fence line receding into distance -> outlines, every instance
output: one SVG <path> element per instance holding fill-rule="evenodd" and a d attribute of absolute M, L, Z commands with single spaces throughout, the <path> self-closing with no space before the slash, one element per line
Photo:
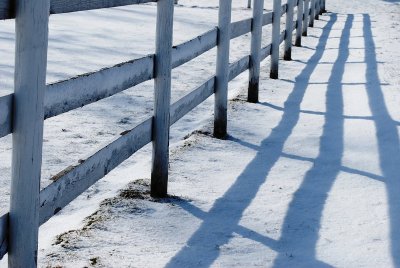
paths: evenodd
<path fill-rule="evenodd" d="M 162 197 L 167 196 L 169 127 L 215 93 L 214 132 L 215 137 L 223 138 L 227 132 L 227 98 L 228 82 L 249 69 L 248 102 L 258 102 L 260 62 L 271 55 L 271 78 L 277 78 L 279 65 L 279 45 L 284 42 L 284 60 L 291 60 L 292 34 L 296 30 L 295 45 L 301 46 L 301 37 L 325 9 L 325 0 L 290 0 L 282 6 L 280 0 L 274 0 L 273 12 L 263 13 L 264 0 L 253 0 L 253 17 L 231 23 L 231 0 L 219 0 L 219 22 L 217 27 L 193 39 L 172 48 L 172 36 L 174 0 L 56 0 L 44 1 L 22 0 L 0 0 L 0 19 L 15 19 L 16 29 L 15 93 L 0 97 L 0 138 L 13 133 L 13 149 L 10 212 L 0 217 L 0 259 L 8 252 L 8 267 L 37 267 L 38 228 L 92 185 L 148 143 L 153 142 L 153 159 L 151 187 L 151 196 Z M 47 46 L 48 40 L 48 18 L 50 14 L 56 14 L 145 3 L 157 2 L 156 50 L 154 54 L 58 82 L 46 85 Z M 108 97 L 151 79 L 155 79 L 154 115 L 132 129 L 125 132 L 108 145 L 77 164 L 62 171 L 55 178 L 53 183 L 39 192 L 44 120 Z M 174 103 L 170 104 L 171 86 L 171 70 L 186 63 L 217 46 L 217 66 L 216 75 L 210 78 L 191 92 Z M 230 40 L 251 32 L 251 54 L 229 64 L 229 46 Z M 271 44 L 261 48 L 262 27 L 269 24 L 273 27 Z M 283 14 L 287 14 L 285 30 L 281 31 L 280 21 Z M 297 7 L 297 20 L 293 21 L 295 7 Z"/>

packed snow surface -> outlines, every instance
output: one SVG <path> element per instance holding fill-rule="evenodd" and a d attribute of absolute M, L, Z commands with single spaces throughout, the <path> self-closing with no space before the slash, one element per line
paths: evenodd
<path fill-rule="evenodd" d="M 149 195 L 149 180 L 151 160 L 150 145 L 144 148 L 78 198 L 40 228 L 39 265 L 45 267 L 400 267 L 400 142 L 398 129 L 400 124 L 400 49 L 400 1 L 367 0 L 361 1 L 327 0 L 328 13 L 321 16 L 303 39 L 301 48 L 293 48 L 293 61 L 281 61 L 278 81 L 269 79 L 269 60 L 263 61 L 259 104 L 246 103 L 247 73 L 230 82 L 229 135 L 226 140 L 212 138 L 212 97 L 172 127 L 169 191 L 170 198 L 153 200 Z M 154 49 L 155 4 L 50 16 L 48 83 L 152 53 Z M 42 188 L 50 183 L 49 177 L 106 144 L 121 132 L 133 127 L 152 113 L 153 84 L 148 82 L 102 101 L 46 121 L 44 147 Z M 181 0 L 175 10 L 174 44 L 181 43 L 214 27 L 217 20 L 217 1 Z M 177 100 L 215 72 L 215 49 L 173 71 L 173 100 Z M 14 30 L 12 21 L 3 21 L 0 28 L 0 94 L 12 92 Z M 10 175 L 11 140 L 8 136 L 0 142 L 0 213 L 8 210 Z M 231 41 L 231 62 L 249 53 L 249 39 L 248 35 Z M 245 8 L 247 1 L 234 0 L 233 21 L 251 16 L 251 11 Z M 263 45 L 270 43 L 269 25 L 264 31 Z M 265 1 L 266 10 L 271 10 L 272 1 Z M 6 266 L 6 258 L 0 262 L 1 267 Z"/>

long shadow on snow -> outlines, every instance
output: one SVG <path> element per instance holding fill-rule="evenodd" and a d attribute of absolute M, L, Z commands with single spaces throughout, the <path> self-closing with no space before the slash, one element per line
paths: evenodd
<path fill-rule="evenodd" d="M 378 72 L 378 67 L 376 55 L 376 48 L 371 29 L 371 20 L 369 14 L 363 14 L 363 18 L 364 26 L 365 60 L 367 64 L 366 75 L 366 88 L 369 101 L 369 106 L 373 115 L 378 145 L 380 165 L 384 178 L 388 197 L 390 221 L 391 251 L 393 262 L 396 267 L 400 267 L 400 230 L 399 226 L 400 222 L 400 149 L 399 136 L 397 126 L 397 122 L 392 119 L 386 106 L 384 97 Z"/>
<path fill-rule="evenodd" d="M 321 267 L 330 266 L 316 261 L 316 246 L 318 241 L 323 209 L 328 195 L 334 182 L 342 167 L 341 163 L 344 147 L 344 129 L 343 106 L 342 80 L 345 69 L 345 65 L 349 55 L 349 51 L 350 31 L 353 23 L 354 15 L 349 15 L 346 20 L 344 28 L 340 40 L 338 58 L 333 65 L 331 75 L 328 82 L 326 96 L 326 105 L 325 122 L 319 148 L 319 155 L 314 161 L 313 166 L 306 174 L 301 185 L 295 193 L 293 198 L 289 206 L 283 225 L 282 233 L 279 243 L 279 247 L 284 247 L 286 252 L 280 252 L 274 263 L 274 267 L 287 267 L 294 264 L 298 267 Z"/>
<path fill-rule="evenodd" d="M 244 232 L 246 231 L 238 225 L 244 211 L 249 205 L 257 193 L 260 187 L 265 181 L 271 169 L 281 156 L 283 147 L 285 142 L 291 134 L 299 119 L 300 111 L 300 105 L 303 99 L 311 75 L 317 66 L 323 54 L 332 27 L 337 20 L 337 15 L 332 14 L 322 33 L 316 52 L 310 59 L 309 63 L 302 71 L 298 77 L 301 78 L 301 82 L 295 84 L 294 88 L 285 103 L 285 111 L 279 124 L 275 127 L 267 138 L 263 140 L 255 157 L 248 165 L 242 173 L 224 195 L 216 201 L 208 213 L 203 213 L 189 205 L 181 204 L 183 208 L 197 216 L 201 217 L 203 221 L 199 228 L 188 241 L 186 246 L 179 251 L 165 267 L 208 267 L 219 257 L 219 251 L 216 245 L 220 246 L 226 244 L 232 236 L 232 233 L 239 228 Z M 250 238 L 258 241 L 262 241 L 268 246 L 274 246 L 270 240 L 253 233 L 254 237 L 250 234 Z"/>

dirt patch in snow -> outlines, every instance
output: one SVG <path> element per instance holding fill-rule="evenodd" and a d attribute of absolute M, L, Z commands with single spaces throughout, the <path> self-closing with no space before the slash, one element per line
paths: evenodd
<path fill-rule="evenodd" d="M 174 206 L 176 202 L 184 201 L 187 202 L 187 199 L 173 195 L 169 195 L 165 198 L 153 198 L 150 194 L 150 179 L 138 179 L 128 184 L 126 188 L 122 189 L 116 197 L 107 199 L 100 203 L 100 207 L 97 211 L 84 219 L 82 228 L 77 230 L 71 230 L 63 233 L 57 236 L 53 244 L 54 245 L 58 245 L 66 249 L 76 249 L 77 247 L 73 245 L 75 241 L 81 237 L 86 237 L 93 234 L 92 230 L 96 229 L 106 231 L 107 227 L 105 222 L 117 217 L 122 216 L 126 213 L 133 214 L 142 214 L 147 213 L 151 214 L 151 210 L 143 201 L 148 202 L 169 204 L 169 205 Z"/>

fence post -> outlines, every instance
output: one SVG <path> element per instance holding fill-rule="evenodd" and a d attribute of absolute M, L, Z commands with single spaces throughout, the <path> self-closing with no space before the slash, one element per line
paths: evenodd
<path fill-rule="evenodd" d="M 248 102 L 257 103 L 259 95 L 259 87 L 260 65 L 260 59 L 261 61 L 260 54 L 261 50 L 262 30 L 262 22 L 263 16 L 264 0 L 254 0 L 253 13 L 251 43 L 250 67 L 249 74 L 248 100 Z"/>
<path fill-rule="evenodd" d="M 219 11 L 218 34 L 217 59 L 216 76 L 215 101 L 214 114 L 214 136 L 218 138 L 225 138 L 227 133 L 227 106 L 228 86 L 229 64 L 230 35 L 231 14 L 232 0 L 219 0 Z"/>
<path fill-rule="evenodd" d="M 291 61 L 292 43 L 293 21 L 294 5 L 294 1 L 297 1 L 295 0 L 288 0 L 287 3 L 286 23 L 285 43 L 284 44 L 284 60 Z"/>
<path fill-rule="evenodd" d="M 174 0 L 157 0 L 157 7 L 156 43 L 155 64 L 155 80 L 154 105 L 153 134 L 152 132 L 153 140 L 152 170 L 151 175 L 151 196 L 156 197 L 163 197 L 167 196 L 168 176 L 169 150 L 170 105 L 171 93 L 171 69 L 173 26 Z"/>
<path fill-rule="evenodd" d="M 318 20 L 319 20 L 320 8 L 320 0 L 316 0 L 315 7 L 315 19 Z"/>
<path fill-rule="evenodd" d="M 313 27 L 314 26 L 315 12 L 315 6 L 316 0 L 311 0 L 310 3 L 311 11 L 309 17 L 309 27 Z"/>
<path fill-rule="evenodd" d="M 273 13 L 272 34 L 272 38 L 271 57 L 271 61 L 270 78 L 274 79 L 278 79 L 279 61 L 279 56 L 280 34 L 280 30 L 281 8 L 281 0 L 274 0 L 273 5 Z"/>
<path fill-rule="evenodd" d="M 307 36 L 307 33 L 309 21 L 309 15 L 310 11 L 309 7 L 310 3 L 310 0 L 305 0 L 304 4 L 303 21 L 303 30 L 302 34 L 303 36 Z"/>
<path fill-rule="evenodd" d="M 15 53 L 14 96 L 13 131 L 12 140 L 13 144 L 12 163 L 12 173 L 9 224 L 9 254 L 8 261 L 9 267 L 37 267 L 37 261 L 39 216 L 39 200 L 42 154 L 44 110 L 43 106 L 44 94 L 46 84 L 47 48 L 48 42 L 48 29 L 49 1 L 16 0 L 16 21 L 16 49 Z"/>
<path fill-rule="evenodd" d="M 303 18 L 304 0 L 300 0 L 298 1 L 297 14 L 297 20 L 296 35 L 295 46 L 300 47 L 301 45 L 301 41 L 303 22 Z"/>
<path fill-rule="evenodd" d="M 318 3 L 318 15 L 322 15 L 322 7 L 323 5 L 322 0 L 319 0 Z"/>

